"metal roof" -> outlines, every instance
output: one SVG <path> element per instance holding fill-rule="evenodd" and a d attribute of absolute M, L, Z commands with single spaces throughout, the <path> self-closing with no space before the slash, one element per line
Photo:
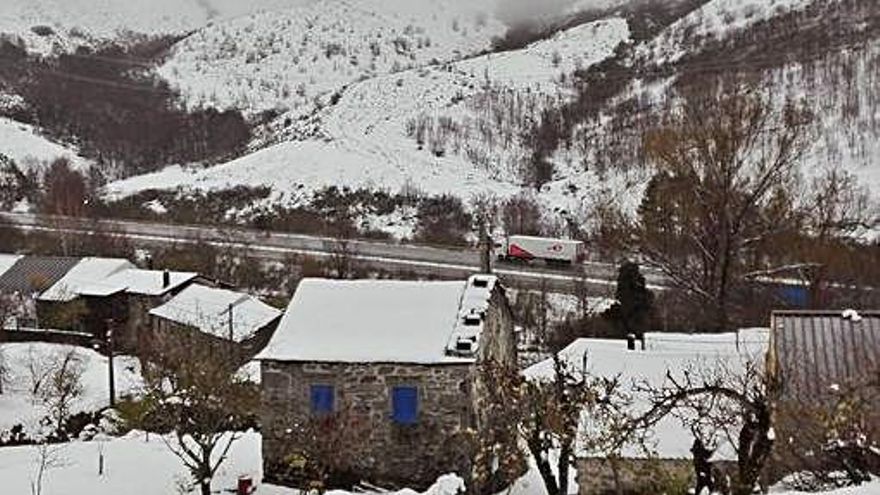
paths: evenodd
<path fill-rule="evenodd" d="M 11 293 L 18 292 L 23 294 L 43 291 L 56 283 L 68 273 L 73 267 L 79 263 L 80 258 L 70 257 L 42 256 L 26 256 L 21 258 L 0 276 L 0 293 Z"/>
<path fill-rule="evenodd" d="M 772 314 L 772 347 L 778 372 L 782 379 L 783 399 L 810 400 L 819 399 L 828 395 L 834 386 L 854 385 L 867 378 L 870 373 L 877 373 L 880 362 L 880 312 L 876 311 L 777 311 Z"/>

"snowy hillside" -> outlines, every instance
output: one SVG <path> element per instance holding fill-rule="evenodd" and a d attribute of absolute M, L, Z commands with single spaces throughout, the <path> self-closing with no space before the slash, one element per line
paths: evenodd
<path fill-rule="evenodd" d="M 131 35 L 180 35 L 202 27 L 214 20 L 234 17 L 266 9 L 284 8 L 305 3 L 312 0 L 250 0 L 246 2 L 235 0 L 159 0 L 141 1 L 119 0 L 4 0 L 0 5 L 0 32 L 22 38 L 29 50 L 46 54 L 70 51 L 80 45 L 90 46 L 103 41 L 113 40 Z"/>
<path fill-rule="evenodd" d="M 70 14 L 64 22 L 94 26 L 92 32 L 112 37 L 118 22 L 132 30 L 190 33 L 175 44 L 157 72 L 180 93 L 179 102 L 188 109 L 211 107 L 242 110 L 255 128 L 247 150 L 224 155 L 220 164 L 160 162 L 166 169 L 108 185 L 108 197 L 119 198 L 147 189 L 213 191 L 240 186 L 269 186 L 273 192 L 264 202 L 306 206 L 315 192 L 331 186 L 380 190 L 393 194 L 410 189 L 429 195 L 450 193 L 469 203 L 476 197 L 525 195 L 540 203 L 548 223 L 569 221 L 588 228 L 597 211 L 612 207 L 633 215 L 653 172 L 642 153 L 641 139 L 645 131 L 663 120 L 665 106 L 679 102 L 685 85 L 743 69 L 772 101 L 804 100 L 816 116 L 811 148 L 801 170 L 808 179 L 833 165 L 855 172 L 876 194 L 880 189 L 880 125 L 877 120 L 879 39 L 877 15 L 863 16 L 868 0 L 694 0 L 658 21 L 650 1 L 609 10 L 622 16 L 570 25 L 518 50 L 492 52 L 515 18 L 521 19 L 535 9 L 527 2 L 509 0 L 441 1 L 338 0 L 330 2 L 263 0 L 246 7 L 230 0 L 192 0 L 139 15 L 136 4 L 106 0 L 105 14 Z M 31 20 L 61 17 L 48 3 L 16 0 L 0 9 L 19 24 L 16 31 L 43 38 L 30 29 Z M 624 3 L 624 1 L 551 1 L 566 14 Z"/>
<path fill-rule="evenodd" d="M 493 38 L 504 33 L 505 27 L 492 16 L 495 0 L 481 0 L 465 3 L 449 0 L 412 0 L 408 1 L 349 0 L 333 2 L 322 2 L 282 11 L 260 13 L 212 25 L 195 33 L 176 46 L 170 59 L 159 72 L 182 91 L 187 102 L 255 111 L 277 108 L 294 109 L 304 107 L 310 110 L 315 97 L 363 79 L 425 65 L 458 59 L 489 49 Z"/>
<path fill-rule="evenodd" d="M 485 192 L 504 197 L 516 194 L 523 187 L 518 166 L 524 152 L 519 132 L 529 119 L 537 119 L 543 107 L 571 97 L 571 90 L 561 83 L 576 69 L 586 67 L 609 56 L 628 36 L 627 24 L 618 18 L 580 26 L 518 51 L 484 55 L 452 63 L 428 66 L 370 78 L 350 85 L 334 103 L 306 118 L 296 119 L 297 109 L 276 120 L 277 134 L 295 141 L 280 143 L 224 165 L 189 173 L 176 166 L 159 173 L 113 184 L 107 190 L 116 197 L 148 188 L 170 188 L 217 189 L 240 184 L 269 186 L 285 201 L 301 202 L 313 191 L 330 185 L 373 188 L 396 192 L 408 185 L 430 194 L 451 193 L 466 199 Z"/>
<path fill-rule="evenodd" d="M 74 149 L 53 142 L 40 135 L 37 129 L 32 126 L 24 124 L 5 118 L 0 117 L 0 153 L 13 160 L 21 171 L 26 171 L 34 166 L 49 163 L 58 158 L 67 158 L 74 167 L 85 170 L 90 163 L 78 155 Z"/>

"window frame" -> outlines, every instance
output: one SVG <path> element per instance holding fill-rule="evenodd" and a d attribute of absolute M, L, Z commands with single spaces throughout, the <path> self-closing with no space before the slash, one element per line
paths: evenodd
<path fill-rule="evenodd" d="M 325 383 L 313 383 L 309 385 L 309 411 L 312 416 L 323 416 L 330 415 L 336 412 L 336 388 L 333 384 Z M 316 390 L 329 391 L 329 410 L 324 410 L 317 407 L 319 403 L 316 399 Z"/>
<path fill-rule="evenodd" d="M 421 410 L 422 394 L 419 387 L 415 385 L 405 384 L 392 385 L 390 392 L 390 399 L 391 405 L 390 418 L 394 425 L 403 427 L 412 426 L 418 424 Z M 398 393 L 412 391 L 412 411 L 407 411 L 407 415 L 401 409 L 405 403 L 401 404 Z"/>

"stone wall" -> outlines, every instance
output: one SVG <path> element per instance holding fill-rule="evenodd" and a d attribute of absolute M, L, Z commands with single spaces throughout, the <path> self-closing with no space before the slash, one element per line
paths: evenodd
<path fill-rule="evenodd" d="M 577 460 L 577 481 L 580 495 L 640 495 L 658 493 L 665 493 L 669 495 L 683 494 L 693 487 L 694 478 L 692 461 L 688 459 L 627 459 L 583 458 Z"/>
<path fill-rule="evenodd" d="M 491 359 L 496 362 L 506 364 L 510 366 L 517 366 L 517 347 L 516 336 L 513 331 L 514 325 L 513 316 L 503 286 L 497 283 L 490 297 L 488 310 L 484 316 L 484 322 L 480 340 L 480 359 Z"/>
<path fill-rule="evenodd" d="M 358 419 L 360 435 L 351 435 L 341 455 L 348 455 L 357 460 L 358 475 L 374 483 L 426 488 L 440 475 L 451 472 L 468 473 L 471 466 L 466 443 L 462 438 L 474 424 L 474 414 L 472 386 L 476 367 L 469 364 L 442 365 L 314 363 L 288 363 L 264 361 L 262 365 L 262 400 L 263 452 L 267 479 L 280 484 L 294 484 L 296 480 L 272 466 L 284 465 L 290 457 L 292 444 L 284 438 L 291 424 L 301 424 L 311 419 L 310 385 L 332 385 L 335 389 L 336 408 L 344 408 Z M 398 425 L 391 420 L 391 388 L 401 385 L 417 387 L 419 396 L 418 419 L 416 425 Z"/>

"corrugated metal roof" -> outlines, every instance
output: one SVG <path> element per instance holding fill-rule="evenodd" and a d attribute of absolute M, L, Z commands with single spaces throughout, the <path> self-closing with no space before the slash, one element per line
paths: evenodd
<path fill-rule="evenodd" d="M 801 400 L 819 399 L 828 395 L 834 385 L 856 384 L 870 373 L 876 373 L 880 364 L 880 312 L 855 312 L 779 311 L 772 314 L 773 349 L 783 386 L 783 398 Z"/>
<path fill-rule="evenodd" d="M 44 290 L 58 282 L 62 278 L 79 262 L 80 258 L 70 257 L 38 256 L 26 256 L 18 260 L 0 276 L 0 292 L 7 293 L 19 292 L 24 293 L 31 293 Z"/>

